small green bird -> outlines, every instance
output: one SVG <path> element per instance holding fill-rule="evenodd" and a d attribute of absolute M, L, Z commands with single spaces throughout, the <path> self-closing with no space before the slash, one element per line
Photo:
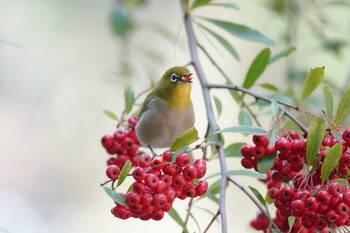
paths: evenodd
<path fill-rule="evenodd" d="M 139 140 L 142 144 L 150 149 L 154 158 L 156 155 L 152 148 L 163 148 L 170 147 L 174 140 L 178 137 L 185 131 L 194 126 L 194 112 L 192 102 L 190 98 L 192 75 L 187 68 L 176 66 L 167 70 L 162 77 L 159 83 L 146 98 L 139 115 L 139 120 L 136 126 L 136 133 Z"/>

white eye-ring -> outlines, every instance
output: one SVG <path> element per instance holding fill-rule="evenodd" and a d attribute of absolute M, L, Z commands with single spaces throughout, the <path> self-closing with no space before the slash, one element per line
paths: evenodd
<path fill-rule="evenodd" d="M 171 73 L 170 80 L 171 82 L 176 83 L 179 79 L 179 78 L 174 72 L 172 75 Z"/>

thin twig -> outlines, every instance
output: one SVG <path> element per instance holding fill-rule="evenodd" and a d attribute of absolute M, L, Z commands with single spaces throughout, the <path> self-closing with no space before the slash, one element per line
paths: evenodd
<path fill-rule="evenodd" d="M 191 208 L 192 208 L 193 198 L 191 198 L 188 205 L 188 208 L 186 216 L 184 223 L 186 226 L 187 224 L 189 219 Z"/>
<path fill-rule="evenodd" d="M 187 38 L 191 57 L 193 64 L 195 70 L 202 88 L 202 92 L 206 110 L 207 119 L 209 124 L 210 132 L 215 132 L 219 128 L 216 121 L 211 100 L 209 91 L 208 82 L 200 61 L 197 49 L 197 41 L 191 20 L 191 17 L 188 13 L 184 1 L 181 1 L 181 4 L 184 15 L 184 21 L 186 33 Z M 221 233 L 227 233 L 227 220 L 225 204 L 226 200 L 226 196 L 227 170 L 227 164 L 226 164 L 224 151 L 221 145 L 219 143 L 216 147 L 218 152 L 220 167 L 221 174 L 222 180 L 221 178 L 220 195 L 219 208 L 221 220 Z M 219 136 L 215 137 L 218 143 L 220 140 Z"/>
<path fill-rule="evenodd" d="M 212 220 L 211 220 L 206 228 L 203 233 L 207 233 L 207 232 L 216 219 L 220 214 L 220 210 L 218 210 L 216 214 L 213 216 Z"/>
<path fill-rule="evenodd" d="M 272 224 L 274 228 L 279 229 L 272 220 L 271 218 L 265 210 L 261 205 L 261 204 L 257 202 L 257 201 L 244 187 L 234 180 L 229 176 L 226 179 L 232 183 L 247 195 L 251 200 L 265 216 L 268 219 L 270 219 L 271 223 Z"/>
<path fill-rule="evenodd" d="M 285 115 L 297 125 L 304 133 L 308 133 L 308 129 L 297 119 L 288 111 L 282 106 L 284 106 L 300 111 L 299 107 L 294 105 L 289 104 L 282 101 L 273 99 L 265 96 L 260 95 L 249 90 L 245 88 L 235 85 L 210 84 L 208 84 L 208 88 L 218 88 L 229 89 L 239 91 L 247 94 L 256 98 L 257 99 L 262 100 L 266 102 L 271 103 L 274 101 L 278 102 L 280 111 L 284 112 L 284 116 Z"/>

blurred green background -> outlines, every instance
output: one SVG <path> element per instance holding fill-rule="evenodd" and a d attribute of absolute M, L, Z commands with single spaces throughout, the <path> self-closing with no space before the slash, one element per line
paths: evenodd
<path fill-rule="evenodd" d="M 148 87 L 151 79 L 156 82 L 166 68 L 173 65 L 185 65 L 189 60 L 179 1 L 124 1 L 132 5 L 110 0 L 99 1 L 82 0 L 0 0 L 0 223 L 0 232 L 19 233 L 106 232 L 181 232 L 180 228 L 168 215 L 161 222 L 132 220 L 124 221 L 115 218 L 109 213 L 113 203 L 98 185 L 106 179 L 104 172 L 107 155 L 100 145 L 101 135 L 113 133 L 116 124 L 101 113 L 103 109 L 108 109 L 120 114 L 124 108 L 123 91 L 126 81 L 133 84 L 136 94 Z M 240 11 L 220 8 L 200 9 L 195 14 L 225 19 L 251 26 L 278 42 L 271 49 L 276 53 L 293 44 L 299 49 L 293 55 L 270 66 L 263 75 L 263 79 L 274 83 L 283 89 L 291 84 L 298 87 L 311 67 L 326 65 L 326 82 L 331 83 L 335 93 L 340 92 L 350 81 L 350 61 L 349 46 L 350 18 L 348 1 L 276 1 L 237 0 Z M 199 31 L 199 38 L 204 40 L 203 44 L 235 82 L 240 85 L 251 62 L 265 45 L 229 38 L 241 57 L 240 63 L 222 50 L 208 43 Z M 249 221 L 255 216 L 257 209 L 238 189 L 231 187 L 228 191 L 227 211 L 230 232 L 251 232 Z M 194 84 L 192 96 L 196 111 L 196 126 L 202 136 L 205 132 L 205 114 L 199 85 Z M 123 6 L 134 27 L 121 37 L 111 23 L 112 17 Z M 225 116 L 220 119 L 220 125 L 237 125 L 238 106 L 229 101 L 224 109 Z M 210 79 L 215 82 L 217 73 L 208 60 L 204 59 L 203 64 Z M 212 217 L 202 211 L 196 210 L 203 230 Z M 236 177 L 242 184 L 263 187 L 251 178 Z M 178 200 L 174 205 L 183 215 L 187 204 Z M 229 159 L 228 163 L 231 169 L 240 167 L 239 159 Z M 218 163 L 214 161 L 209 164 L 208 174 L 218 171 Z M 218 207 L 209 201 L 205 205 L 215 213 Z M 209 232 L 220 232 L 219 224 L 215 224 Z M 234 134 L 232 141 L 243 140 Z M 197 230 L 193 221 L 190 229 Z M 294 2 L 294 7 L 287 3 Z M 237 107 L 237 112 L 231 111 Z"/>

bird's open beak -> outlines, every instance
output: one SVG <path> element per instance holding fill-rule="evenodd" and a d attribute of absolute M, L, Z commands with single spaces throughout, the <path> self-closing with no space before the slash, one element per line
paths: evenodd
<path fill-rule="evenodd" d="M 192 83 L 192 76 L 191 78 L 192 74 L 193 73 L 186 73 L 188 74 L 184 74 L 181 78 L 181 81 L 185 83 Z"/>

